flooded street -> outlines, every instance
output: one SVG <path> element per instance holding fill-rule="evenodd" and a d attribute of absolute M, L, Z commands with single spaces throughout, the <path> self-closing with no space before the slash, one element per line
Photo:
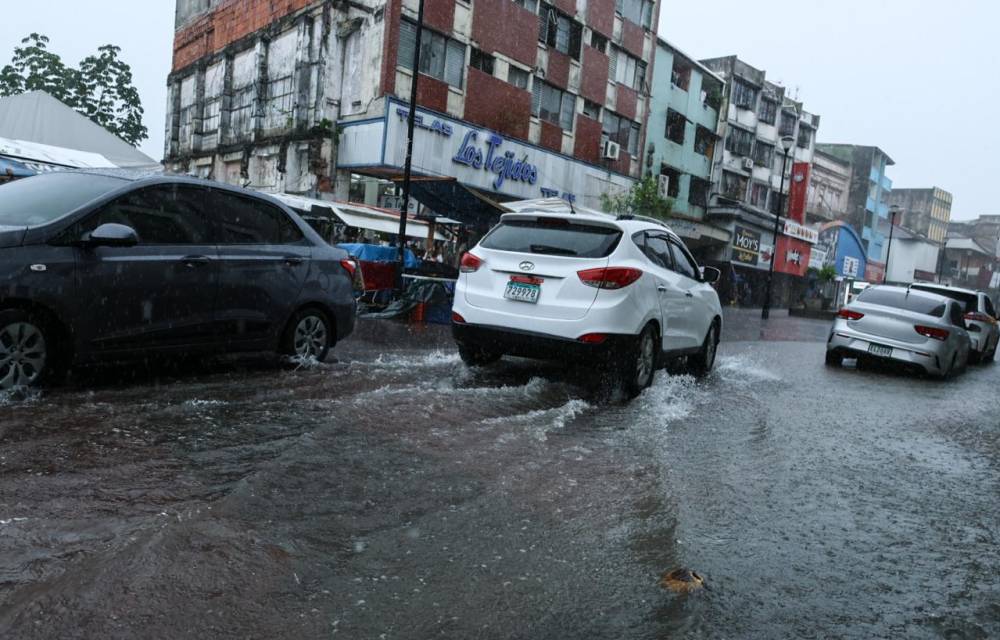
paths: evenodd
<path fill-rule="evenodd" d="M 1000 366 L 977 367 L 949 382 L 822 365 L 828 323 L 776 317 L 762 330 L 752 312 L 729 313 L 716 370 L 705 382 L 659 372 L 653 387 L 629 404 L 608 397 L 588 383 L 596 374 L 513 359 L 477 371 L 464 367 L 445 327 L 420 328 L 369 320 L 323 364 L 295 369 L 261 358 L 163 371 L 106 370 L 75 377 L 69 386 L 24 398 L 0 397 L 0 636 L 12 638 L 698 638 L 984 638 L 1000 636 Z M 682 596 L 659 587 L 660 575 L 681 566 L 703 574 L 710 590 Z"/>

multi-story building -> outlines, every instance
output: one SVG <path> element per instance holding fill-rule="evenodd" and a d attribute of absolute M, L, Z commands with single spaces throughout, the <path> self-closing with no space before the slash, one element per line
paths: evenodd
<path fill-rule="evenodd" d="M 723 103 L 725 82 L 709 69 L 664 40 L 657 39 L 648 124 L 647 152 L 652 158 L 652 173 L 667 177 L 667 194 L 672 200 L 672 228 L 684 237 L 690 248 L 701 258 L 714 245 L 723 246 L 730 240 L 728 231 L 704 222 L 712 186 L 714 159 L 721 145 L 717 144 L 724 124 L 719 118 Z"/>
<path fill-rule="evenodd" d="M 925 235 L 900 224 L 897 215 L 897 223 L 891 230 L 891 246 L 888 240 L 890 233 L 890 220 L 880 220 L 880 230 L 887 238 L 883 254 L 880 259 L 885 265 L 885 283 L 906 284 L 917 281 L 936 282 L 939 278 L 938 273 L 944 244 L 930 239 Z"/>
<path fill-rule="evenodd" d="M 416 198 L 439 214 L 465 221 L 485 222 L 478 212 L 493 201 L 556 195 L 597 207 L 601 193 L 627 188 L 641 172 L 658 6 L 656 0 L 425 0 L 413 156 Z M 168 168 L 269 191 L 394 205 L 404 161 L 416 34 L 417 0 L 177 0 L 173 69 L 169 77 L 166 158 Z"/>
<path fill-rule="evenodd" d="M 882 150 L 874 146 L 822 143 L 816 146 L 818 150 L 850 164 L 852 173 L 845 217 L 843 218 L 860 236 L 868 258 L 865 279 L 871 282 L 880 282 L 884 279 L 883 247 L 886 239 L 880 228 L 879 221 L 889 218 L 889 200 L 892 189 L 892 182 L 886 175 L 886 167 L 894 164 L 893 160 Z"/>
<path fill-rule="evenodd" d="M 803 227 L 810 167 L 812 163 L 820 117 L 804 110 L 803 104 L 788 95 L 785 88 L 767 80 L 766 73 L 733 56 L 700 60 L 704 65 L 726 81 L 726 87 L 722 117 L 725 121 L 724 146 L 716 155 L 712 189 L 707 214 L 708 220 L 729 230 L 732 239 L 713 256 L 735 275 L 736 298 L 758 305 L 764 296 L 764 280 L 774 258 L 778 304 L 787 304 L 793 278 L 803 275 L 808 267 L 810 248 L 816 241 L 816 233 Z M 782 195 L 782 170 L 785 154 L 781 138 L 791 139 Z M 782 209 L 783 224 L 778 239 L 774 237 L 774 214 Z"/>
<path fill-rule="evenodd" d="M 846 218 L 849 192 L 852 174 L 851 164 L 835 156 L 824 153 L 821 149 L 816 149 L 813 157 L 810 184 L 808 190 L 806 211 L 808 224 L 823 223 Z"/>
<path fill-rule="evenodd" d="M 900 209 L 901 215 L 896 218 L 898 223 L 917 233 L 921 234 L 938 243 L 943 243 L 946 237 L 951 214 L 952 194 L 937 187 L 929 188 L 893 188 L 888 201 L 890 206 L 897 205 Z"/>

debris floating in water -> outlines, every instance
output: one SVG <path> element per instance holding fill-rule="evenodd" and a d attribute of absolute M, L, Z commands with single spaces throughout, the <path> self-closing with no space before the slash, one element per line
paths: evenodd
<path fill-rule="evenodd" d="M 660 580 L 660 586 L 676 593 L 688 593 L 708 588 L 703 578 L 696 572 L 692 570 L 684 568 L 680 568 L 668 572 L 663 575 Z"/>

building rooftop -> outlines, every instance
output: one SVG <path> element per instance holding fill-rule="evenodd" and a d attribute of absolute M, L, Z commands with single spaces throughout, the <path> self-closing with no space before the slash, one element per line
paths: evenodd
<path fill-rule="evenodd" d="M 873 149 L 884 156 L 886 159 L 886 163 L 889 167 L 895 164 L 894 160 L 882 149 L 873 145 L 862 145 L 846 143 L 821 143 L 817 142 L 816 147 L 817 151 L 821 151 L 821 147 L 846 149 L 863 148 Z"/>
<path fill-rule="evenodd" d="M 704 74 L 708 75 L 724 84 L 725 80 L 721 77 L 696 59 L 685 52 L 678 47 L 658 35 L 657 40 L 658 44 L 668 48 L 681 56 L 687 61 L 700 70 Z"/>

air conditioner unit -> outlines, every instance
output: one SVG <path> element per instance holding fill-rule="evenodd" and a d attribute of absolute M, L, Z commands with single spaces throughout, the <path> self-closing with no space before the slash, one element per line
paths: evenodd
<path fill-rule="evenodd" d="M 669 190 L 669 183 L 670 179 L 668 175 L 662 174 L 658 176 L 658 193 L 660 197 L 667 198 Z"/>
<path fill-rule="evenodd" d="M 750 158 L 742 158 L 742 168 L 748 171 L 752 170 L 754 166 L 754 161 Z"/>
<path fill-rule="evenodd" d="M 620 144 L 609 140 L 604 143 L 602 154 L 603 158 L 609 160 L 618 160 L 620 153 Z"/>

